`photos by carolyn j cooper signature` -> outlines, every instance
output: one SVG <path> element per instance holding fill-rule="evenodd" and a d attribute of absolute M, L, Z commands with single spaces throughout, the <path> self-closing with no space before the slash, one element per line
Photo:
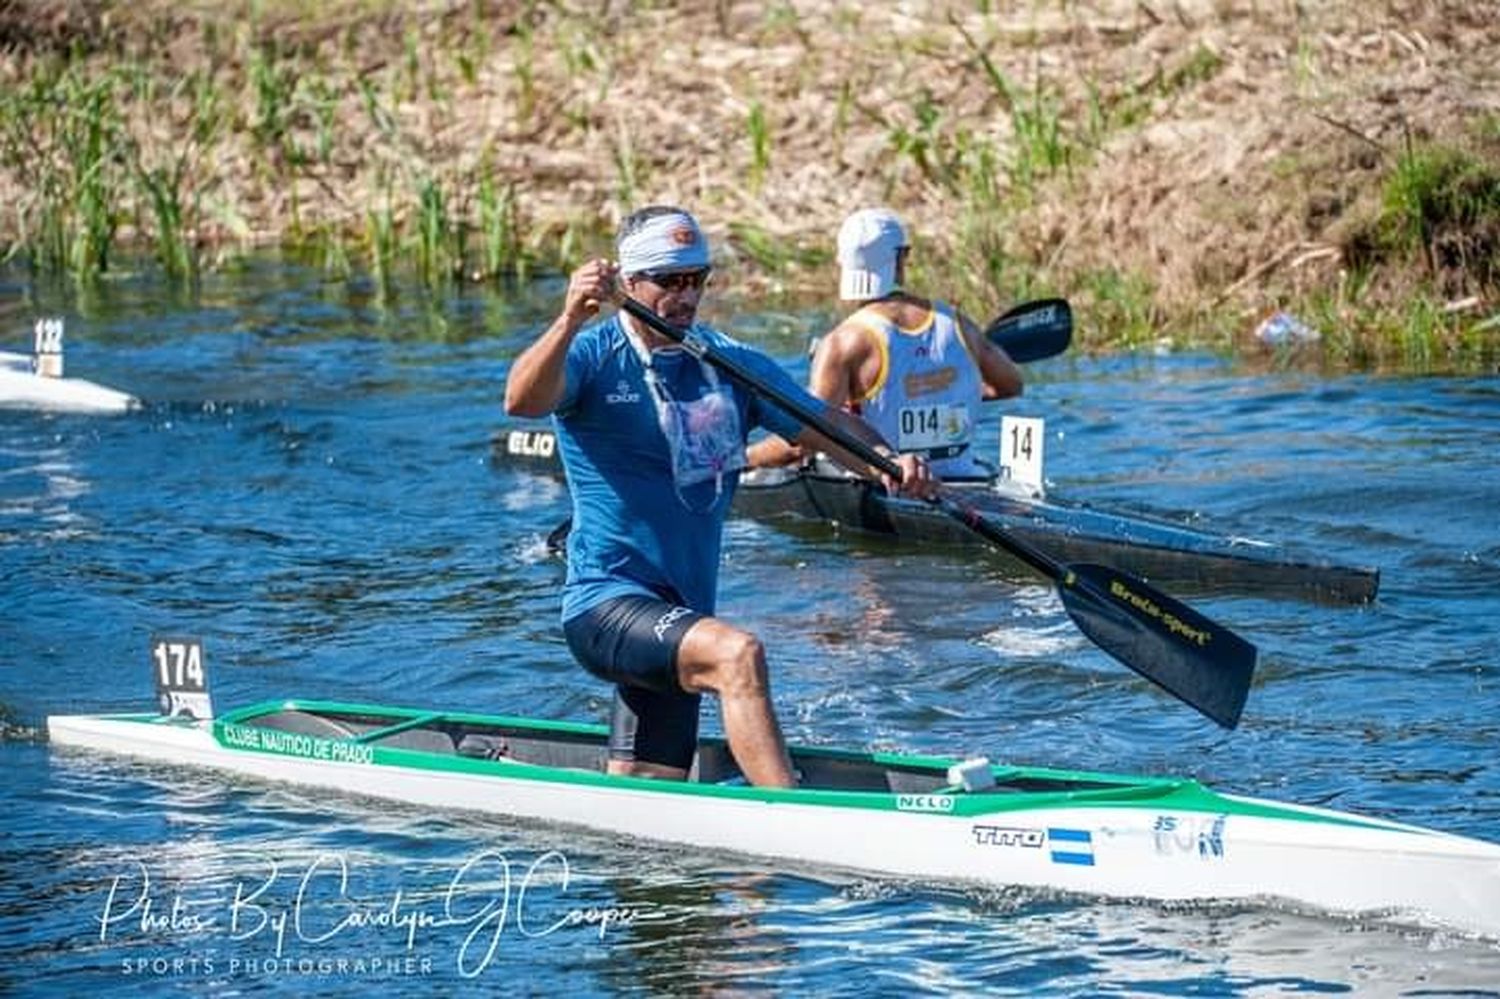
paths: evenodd
<path fill-rule="evenodd" d="M 408 953 L 443 931 L 461 931 L 456 954 L 457 969 L 464 977 L 476 977 L 492 963 L 507 927 L 526 939 L 544 937 L 566 928 L 594 928 L 601 941 L 611 929 L 632 925 L 644 912 L 640 907 L 615 905 L 569 905 L 566 897 L 573 879 L 566 855 L 554 850 L 542 854 L 523 867 L 496 851 L 484 850 L 466 859 L 437 897 L 414 901 L 399 887 L 386 897 L 375 900 L 350 897 L 350 867 L 343 854 L 321 854 L 297 877 L 272 858 L 263 877 L 237 880 L 227 892 L 189 898 L 179 890 L 159 891 L 145 863 L 138 861 L 109 880 L 98 922 L 100 943 L 132 934 L 188 937 L 220 935 L 235 943 L 261 939 L 274 944 L 274 957 L 283 958 L 295 944 L 318 945 L 351 938 L 359 932 L 396 935 Z"/>

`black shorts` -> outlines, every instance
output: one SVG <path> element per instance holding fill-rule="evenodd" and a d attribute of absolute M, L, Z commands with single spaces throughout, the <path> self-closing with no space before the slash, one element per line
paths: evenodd
<path fill-rule="evenodd" d="M 617 685 L 611 717 L 610 755 L 611 759 L 646 762 L 689 770 L 696 750 L 701 695 L 686 693 L 678 683 L 677 652 L 685 633 L 704 615 L 668 600 L 634 595 L 609 599 L 566 622 L 563 630 L 574 657 L 592 674 Z"/>

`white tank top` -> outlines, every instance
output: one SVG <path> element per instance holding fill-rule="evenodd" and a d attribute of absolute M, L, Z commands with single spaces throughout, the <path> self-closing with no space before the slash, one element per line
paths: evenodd
<path fill-rule="evenodd" d="M 879 348 L 882 364 L 874 384 L 863 398 L 854 400 L 854 409 L 899 451 L 927 455 L 937 475 L 947 479 L 988 477 L 993 471 L 975 458 L 972 445 L 982 390 L 981 376 L 950 307 L 935 302 L 924 323 L 916 329 L 904 329 L 867 307 L 849 319 L 869 332 Z"/>

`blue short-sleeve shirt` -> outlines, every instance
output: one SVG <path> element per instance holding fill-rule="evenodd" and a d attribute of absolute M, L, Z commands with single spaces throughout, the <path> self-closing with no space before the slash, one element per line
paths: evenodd
<path fill-rule="evenodd" d="M 672 599 L 706 615 L 714 613 L 723 526 L 739 474 L 727 473 L 720 484 L 711 481 L 678 488 L 674 483 L 670 448 L 658 418 L 656 399 L 647 385 L 641 361 L 625 335 L 620 313 L 579 330 L 566 357 L 566 388 L 553 416 L 573 503 L 573 524 L 567 544 L 568 566 L 561 613 L 565 622 L 607 599 L 634 594 Z M 695 330 L 718 351 L 783 392 L 801 398 L 813 412 L 826 412 L 826 405 L 805 391 L 773 359 L 706 326 Z M 652 352 L 652 367 L 672 399 L 695 400 L 712 386 L 699 359 L 677 347 Z M 798 419 L 720 375 L 719 386 L 732 394 L 743 436 L 757 425 L 790 439 L 803 429 Z"/>

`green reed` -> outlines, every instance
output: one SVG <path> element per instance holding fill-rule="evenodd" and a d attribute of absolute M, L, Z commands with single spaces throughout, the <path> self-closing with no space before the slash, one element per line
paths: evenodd
<path fill-rule="evenodd" d="M 770 130 L 763 105 L 759 100 L 754 100 L 749 109 L 746 126 L 751 146 L 751 160 L 747 179 L 751 190 L 757 193 L 761 190 L 770 164 L 771 150 Z"/>
<path fill-rule="evenodd" d="M 516 117 L 520 123 L 529 123 L 536 109 L 537 91 L 534 63 L 534 47 L 533 32 L 526 19 L 522 18 L 518 26 L 512 52 L 513 57 L 512 68 L 515 84 Z"/>
<path fill-rule="evenodd" d="M 419 186 L 415 240 L 415 263 L 417 274 L 428 288 L 438 288 L 450 283 L 454 275 L 461 271 L 462 255 L 460 251 L 455 261 L 454 247 L 455 227 L 447 207 L 447 199 L 440 183 L 430 177 L 424 179 Z"/>
<path fill-rule="evenodd" d="M 87 88 L 83 96 L 82 114 L 74 123 L 74 138 L 82 140 L 74 151 L 74 171 L 72 188 L 78 219 L 69 259 L 72 269 L 78 273 L 95 273 L 105 271 L 116 227 L 115 215 L 117 182 L 109 163 L 111 147 L 119 132 L 119 123 L 110 81 L 102 80 Z"/>
<path fill-rule="evenodd" d="M 156 254 L 165 274 L 180 281 L 197 273 L 197 259 L 192 245 L 186 234 L 183 188 L 187 162 L 186 157 L 177 157 L 170 166 L 147 167 L 136 161 L 135 178 L 141 189 L 145 191 L 153 214 Z"/>
<path fill-rule="evenodd" d="M 1315 290 L 1298 298 L 1289 308 L 1321 334 L 1317 352 L 1324 364 L 1343 370 L 1399 370 L 1417 372 L 1470 371 L 1492 369 L 1500 362 L 1500 315 L 1477 319 L 1465 309 L 1453 309 L 1440 297 L 1418 288 L 1393 303 L 1372 295 L 1372 275 L 1346 274 L 1336 287 Z"/>
<path fill-rule="evenodd" d="M 954 253 L 963 264 L 956 269 L 959 279 L 959 293 L 968 301 L 989 303 L 1022 295 L 1029 282 L 1030 269 L 1015 266 L 1008 248 L 1013 213 L 1009 208 L 1003 181 L 1000 154 L 994 144 L 983 137 L 962 133 L 956 139 L 957 154 L 954 161 L 954 175 L 958 204 L 955 214 Z"/>
<path fill-rule="evenodd" d="M 403 37 L 404 51 L 403 71 L 401 78 L 401 87 L 398 93 L 401 99 L 407 102 L 415 101 L 421 90 L 421 60 L 420 37 L 415 28 L 408 28 Z"/>
<path fill-rule="evenodd" d="M 259 45 L 250 52 L 249 82 L 254 98 L 254 115 L 250 132 L 264 150 L 277 149 L 288 155 L 289 162 L 297 163 L 297 156 L 288 136 L 296 83 L 296 75 L 293 67 L 281 63 L 274 45 Z"/>
<path fill-rule="evenodd" d="M 1018 89 L 990 57 L 987 50 L 965 27 L 957 17 L 950 14 L 949 21 L 977 62 L 986 81 L 1009 112 L 1012 136 L 1011 156 L 1007 167 L 1012 187 L 1019 196 L 1031 199 L 1041 181 L 1072 165 L 1074 158 L 1073 144 L 1064 125 L 1061 102 L 1039 75 L 1034 78 L 1029 95 Z"/>
<path fill-rule="evenodd" d="M 335 128 L 340 99 L 339 93 L 329 81 L 320 77 L 304 78 L 298 90 L 306 94 L 304 101 L 310 108 L 315 125 L 316 162 L 326 165 L 330 163 L 335 143 Z"/>
<path fill-rule="evenodd" d="M 86 280 L 106 269 L 120 215 L 122 171 L 114 153 L 123 129 L 115 93 L 117 78 L 111 73 L 92 78 L 74 65 L 52 62 L 25 84 L 0 92 L 0 164 L 16 174 L 30 178 L 27 195 L 14 209 L 19 231 L 15 250 L 45 269 L 73 272 Z"/>
<path fill-rule="evenodd" d="M 1378 237 L 1385 249 L 1423 256 L 1434 273 L 1445 266 L 1456 266 L 1474 274 L 1478 284 L 1493 288 L 1500 284 L 1500 147 L 1489 157 L 1461 148 L 1415 144 L 1409 141 L 1386 179 Z"/>
<path fill-rule="evenodd" d="M 1040 181 L 1071 165 L 1073 156 L 1071 143 L 1065 136 L 1056 99 L 1038 77 L 1027 100 L 1014 100 L 1011 106 L 1012 127 L 1016 145 L 1009 169 L 1015 186 L 1022 191 L 1033 193 Z"/>
<path fill-rule="evenodd" d="M 610 147 L 614 169 L 616 202 L 623 207 L 631 207 L 635 204 L 644 179 L 645 167 L 644 161 L 636 149 L 628 125 L 622 120 L 617 123 L 613 136 L 614 140 Z"/>
<path fill-rule="evenodd" d="M 378 299 L 384 303 L 391 300 L 394 284 L 394 270 L 399 248 L 395 215 L 392 207 L 390 186 L 385 184 L 383 204 L 366 212 L 366 240 L 368 248 L 368 256 Z"/>
<path fill-rule="evenodd" d="M 388 141 L 397 137 L 397 125 L 393 113 L 386 107 L 372 82 L 366 76 L 360 76 L 355 80 L 367 115 L 372 125 L 380 134 L 382 138 Z"/>
<path fill-rule="evenodd" d="M 462 81 L 472 87 L 478 83 L 479 69 L 489 58 L 492 45 L 491 29 L 482 3 L 476 2 L 470 5 L 469 14 L 459 30 L 457 40 L 448 48 L 452 53 Z"/>
<path fill-rule="evenodd" d="M 938 151 L 946 141 L 941 129 L 942 114 L 929 89 L 923 87 L 910 103 L 910 125 L 904 122 L 887 125 L 887 142 L 899 159 L 909 159 L 925 179 L 942 184 L 946 179 L 935 163 Z M 888 194 L 899 178 L 893 172 L 888 179 Z"/>
<path fill-rule="evenodd" d="M 481 246 L 483 276 L 491 278 L 510 271 L 524 280 L 527 270 L 527 260 L 521 245 L 519 214 L 515 184 L 498 185 L 486 159 L 477 193 L 478 224 Z"/>
<path fill-rule="evenodd" d="M 1090 328 L 1097 333 L 1089 335 L 1090 346 L 1113 346 L 1138 347 L 1150 344 L 1156 339 L 1162 318 L 1155 304 L 1155 288 L 1150 279 L 1141 273 L 1108 267 L 1085 271 L 1077 276 L 1075 287 L 1083 301 L 1084 309 L 1091 320 Z"/>

